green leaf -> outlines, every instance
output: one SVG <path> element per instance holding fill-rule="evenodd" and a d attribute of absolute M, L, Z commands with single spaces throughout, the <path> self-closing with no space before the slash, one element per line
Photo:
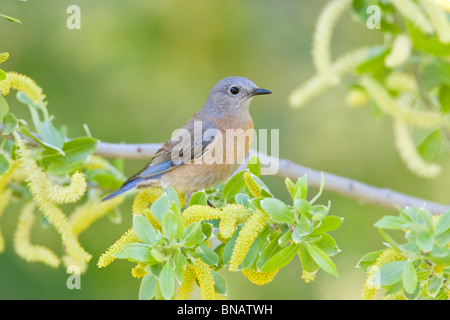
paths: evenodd
<path fill-rule="evenodd" d="M 279 251 L 268 260 L 258 271 L 263 272 L 272 272 L 280 269 L 287 265 L 293 258 L 297 252 L 298 248 L 298 245 L 293 243 Z"/>
<path fill-rule="evenodd" d="M 16 99 L 20 102 L 26 105 L 31 105 L 38 108 L 38 106 L 35 106 L 32 100 L 22 91 L 18 91 L 16 95 Z"/>
<path fill-rule="evenodd" d="M 239 269 L 243 269 L 250 268 L 254 263 L 259 256 L 261 251 L 263 247 L 266 243 L 270 228 L 269 226 L 266 226 L 264 230 L 259 234 L 251 245 L 239 268 Z"/>
<path fill-rule="evenodd" d="M 2 133 L 5 134 L 11 134 L 18 126 L 18 122 L 16 118 L 12 113 L 9 112 L 3 116 L 3 125 L 4 125 Z"/>
<path fill-rule="evenodd" d="M 170 210 L 170 205 L 171 207 L 168 197 L 164 194 L 157 199 L 153 202 L 150 208 L 150 212 L 156 217 L 160 220 L 162 220 L 163 216 Z"/>
<path fill-rule="evenodd" d="M 43 152 L 48 151 L 50 155 L 51 154 L 56 153 L 63 156 L 66 154 L 62 151 L 62 149 L 56 147 L 42 140 L 39 136 L 25 128 L 21 128 L 21 132 L 27 136 L 31 138 L 36 142 L 42 146 L 48 149 Z"/>
<path fill-rule="evenodd" d="M 418 281 L 417 274 L 416 270 L 412 261 L 407 261 L 403 269 L 402 275 L 402 279 L 403 287 L 406 293 L 413 294 L 416 289 L 418 285 Z"/>
<path fill-rule="evenodd" d="M 406 264 L 406 261 L 394 261 L 383 265 L 376 270 L 374 277 L 374 284 L 382 286 L 389 286 L 394 284 L 402 279 L 403 270 Z"/>
<path fill-rule="evenodd" d="M 307 247 L 308 252 L 312 258 L 317 264 L 321 269 L 330 274 L 336 276 L 338 276 L 337 270 L 335 265 L 328 255 L 322 250 L 318 247 L 312 244 L 308 244 Z"/>
<path fill-rule="evenodd" d="M 41 122 L 40 126 L 41 130 L 40 131 L 42 135 L 44 141 L 58 148 L 63 148 L 65 142 L 65 138 L 60 133 L 53 125 L 51 121 L 47 120 L 42 122 Z"/>
<path fill-rule="evenodd" d="M 142 215 L 134 215 L 133 220 L 133 228 L 136 235 L 141 241 L 147 244 L 153 244 L 156 240 L 157 233 L 156 232 L 154 228 L 146 217 Z"/>
<path fill-rule="evenodd" d="M 413 46 L 417 51 L 433 55 L 437 57 L 445 57 L 450 55 L 450 44 L 445 44 L 439 41 L 438 37 L 432 36 L 427 36 L 422 33 L 416 26 L 412 23 L 407 22 L 406 25 L 408 32 L 413 43 Z"/>
<path fill-rule="evenodd" d="M 61 155 L 61 154 L 52 150 L 47 149 L 43 152 L 42 156 L 44 161 L 51 163 L 63 164 L 76 163 L 85 160 L 87 156 L 93 153 L 97 148 L 98 141 L 96 139 L 88 137 L 79 137 L 66 142 L 64 144 L 61 150 L 63 151 L 65 155 Z"/>
<path fill-rule="evenodd" d="M 421 249 L 426 252 L 432 251 L 433 249 L 433 243 L 434 241 L 433 234 L 429 232 L 418 232 L 417 235 L 416 242 Z"/>
<path fill-rule="evenodd" d="M 435 229 L 435 234 L 438 235 L 443 233 L 450 229 L 450 210 L 448 210 L 440 216 L 436 224 Z"/>
<path fill-rule="evenodd" d="M 442 84 L 439 90 L 439 100 L 441 108 L 442 111 L 446 114 L 450 112 L 450 85 L 443 83 L 445 84 Z"/>
<path fill-rule="evenodd" d="M 278 252 L 282 249 L 279 245 L 278 242 L 282 235 L 281 233 L 277 233 L 270 241 L 266 247 L 264 249 L 257 261 L 256 264 L 257 269 L 260 270 L 262 266 L 266 264 L 270 259 L 272 257 Z"/>
<path fill-rule="evenodd" d="M 164 216 L 162 220 L 162 233 L 170 239 L 174 239 L 177 234 L 177 233 L 179 226 L 179 220 L 177 217 L 178 214 L 172 211 L 168 211 Z"/>
<path fill-rule="evenodd" d="M 219 273 L 213 270 L 211 272 L 213 276 L 215 292 L 219 294 L 226 295 L 227 291 L 227 284 L 225 278 Z"/>
<path fill-rule="evenodd" d="M 296 220 L 294 214 L 287 205 L 280 200 L 273 198 L 266 198 L 261 201 L 260 204 L 262 208 L 275 222 L 282 223 L 292 223 Z"/>
<path fill-rule="evenodd" d="M 300 247 L 299 248 L 298 253 L 302 267 L 305 271 L 310 272 L 315 272 L 319 267 L 318 265 L 311 256 L 308 251 L 306 243 L 300 243 Z"/>
<path fill-rule="evenodd" d="M 251 207 L 250 197 L 246 194 L 242 193 L 238 193 L 237 195 L 236 193 L 235 200 L 236 204 L 239 204 L 244 206 L 245 207 Z"/>
<path fill-rule="evenodd" d="M 0 122 L 3 123 L 3 118 L 9 111 L 9 106 L 5 98 L 1 95 L 0 96 Z"/>
<path fill-rule="evenodd" d="M 181 284 L 184 280 L 184 272 L 186 265 L 187 262 L 185 257 L 181 252 L 180 250 L 179 250 L 175 252 L 174 259 L 173 258 L 175 265 L 175 276 L 178 283 L 179 284 Z"/>
<path fill-rule="evenodd" d="M 261 164 L 259 159 L 256 155 L 252 155 L 249 160 L 248 163 L 247 167 L 249 170 L 249 172 L 258 177 L 260 177 L 261 168 Z"/>
<path fill-rule="evenodd" d="M 431 133 L 421 142 L 417 148 L 418 151 L 421 156 L 425 161 L 429 161 L 433 160 L 438 153 L 441 147 L 443 141 L 443 137 L 441 132 L 440 130 L 436 130 Z"/>
<path fill-rule="evenodd" d="M 323 191 L 324 185 L 324 175 L 322 171 L 321 174 L 321 181 L 318 193 L 316 195 L 312 200 L 311 198 L 310 204 L 316 203 L 315 202 L 321 195 Z"/>
<path fill-rule="evenodd" d="M 231 199 L 245 187 L 245 182 L 243 176 L 245 172 L 246 171 L 241 171 L 228 180 L 228 181 L 225 185 L 222 191 L 222 195 L 225 200 L 225 201 L 229 201 Z"/>
<path fill-rule="evenodd" d="M 308 235 L 314 230 L 314 226 L 309 219 L 304 216 L 306 215 L 301 215 L 299 223 L 297 224 L 292 232 L 292 240 L 296 243 L 297 243 L 301 242 L 304 238 L 304 237 Z"/>
<path fill-rule="evenodd" d="M 11 22 L 19 23 L 22 24 L 22 23 L 19 19 L 9 16 L 2 14 L 0 14 L 0 17 L 5 19 Z"/>
<path fill-rule="evenodd" d="M 401 230 L 404 222 L 401 218 L 394 216 L 383 216 L 382 218 L 377 221 L 374 225 L 376 227 L 386 229 L 397 230 Z"/>
<path fill-rule="evenodd" d="M 327 234 L 322 234 L 319 240 L 314 241 L 314 245 L 315 245 L 329 256 L 335 255 L 337 253 L 341 251 L 338 247 L 334 238 Z"/>
<path fill-rule="evenodd" d="M 295 185 L 294 194 L 294 200 L 306 199 L 308 191 L 307 176 L 305 175 L 298 179 Z"/>
<path fill-rule="evenodd" d="M 385 250 L 383 250 L 385 249 L 381 250 L 370 252 L 364 255 L 358 262 L 356 267 L 360 268 L 362 270 L 365 272 L 367 272 L 368 267 L 369 267 L 375 263 L 377 259 Z"/>
<path fill-rule="evenodd" d="M 189 206 L 198 205 L 207 205 L 207 196 L 205 192 L 204 191 L 200 191 L 195 193 L 194 193 L 189 200 Z"/>
<path fill-rule="evenodd" d="M 195 222 L 193 223 L 192 223 L 183 230 L 183 235 L 182 240 L 184 244 L 184 246 L 189 248 L 195 246 L 202 238 L 202 230 L 201 223 L 199 222 Z"/>
<path fill-rule="evenodd" d="M 366 60 L 358 66 L 356 70 L 358 74 L 372 73 L 376 75 L 382 74 L 387 70 L 384 62 L 386 57 L 390 51 L 390 47 L 374 46 L 370 51 L 367 60 Z"/>
<path fill-rule="evenodd" d="M 444 277 L 440 277 L 435 274 L 433 274 L 433 276 L 429 279 L 427 288 L 427 292 L 431 297 L 432 295 L 434 298 L 441 288 L 443 284 Z"/>
<path fill-rule="evenodd" d="M 114 254 L 115 257 L 119 259 L 132 259 L 141 262 L 145 264 L 153 264 L 157 262 L 154 258 L 151 253 L 151 248 L 149 245 L 140 243 L 131 243 L 123 246 L 119 251 Z"/>
<path fill-rule="evenodd" d="M 170 204 L 175 203 L 179 211 L 180 207 L 179 198 L 177 193 L 175 189 L 171 186 L 168 186 L 164 188 L 163 193 L 163 194 L 167 195 L 168 199 Z"/>
<path fill-rule="evenodd" d="M 314 236 L 331 231 L 335 230 L 340 227 L 344 219 L 340 217 L 336 216 L 326 216 L 310 235 L 310 236 Z"/>
<path fill-rule="evenodd" d="M 7 76 L 4 70 L 0 69 L 0 81 L 2 81 L 6 80 Z M 1 117 L 0 119 L 1 121 Z"/>
<path fill-rule="evenodd" d="M 139 300 L 148 300 L 152 299 L 155 295 L 158 282 L 158 279 L 154 277 L 151 273 L 147 273 L 143 278 L 140 285 L 139 294 Z"/>
<path fill-rule="evenodd" d="M 397 242 L 389 235 L 385 232 L 384 231 L 383 229 L 379 228 L 378 229 L 379 232 L 382 236 L 393 249 L 398 250 L 399 250 L 399 246 Z"/>
<path fill-rule="evenodd" d="M 206 263 L 209 265 L 213 265 L 217 266 L 219 261 L 219 257 L 216 252 L 215 252 L 205 244 L 202 244 L 202 245 L 196 248 L 195 252 L 196 256 L 200 258 Z"/>
<path fill-rule="evenodd" d="M 0 152 L 0 175 L 1 175 L 8 171 L 9 167 L 9 162 L 7 158 L 2 154 Z"/>
<path fill-rule="evenodd" d="M 228 264 L 231 259 L 232 254 L 236 240 L 242 227 L 240 225 L 235 231 L 231 237 L 226 244 L 222 254 L 222 262 L 224 265 Z"/>
<path fill-rule="evenodd" d="M 165 300 L 170 300 L 172 297 L 174 293 L 175 289 L 175 275 L 170 263 L 168 262 L 167 262 L 162 269 L 159 276 L 159 287 L 162 295 Z"/>

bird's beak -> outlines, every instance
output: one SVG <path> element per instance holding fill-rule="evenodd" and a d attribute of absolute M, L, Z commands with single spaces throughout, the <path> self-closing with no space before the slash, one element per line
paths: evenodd
<path fill-rule="evenodd" d="M 259 95 L 268 94 L 272 94 L 272 92 L 268 90 L 259 88 L 255 89 L 252 93 L 252 95 Z"/>

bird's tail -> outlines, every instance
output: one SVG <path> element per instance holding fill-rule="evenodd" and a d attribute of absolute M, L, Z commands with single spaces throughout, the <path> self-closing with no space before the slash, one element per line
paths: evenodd
<path fill-rule="evenodd" d="M 126 192 L 135 188 L 140 181 L 141 183 L 141 179 L 134 179 L 136 180 L 126 181 L 121 187 L 121 188 L 114 192 L 109 195 L 101 200 L 101 201 L 105 201 L 111 199 L 120 195 Z"/>

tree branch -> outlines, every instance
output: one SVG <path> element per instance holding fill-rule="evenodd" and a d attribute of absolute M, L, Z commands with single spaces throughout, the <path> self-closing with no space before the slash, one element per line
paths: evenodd
<path fill-rule="evenodd" d="M 432 214 L 441 214 L 450 209 L 450 204 L 443 204 L 415 197 L 394 191 L 387 188 L 381 188 L 369 185 L 349 178 L 343 177 L 329 173 L 323 172 L 325 183 L 324 190 L 340 194 L 359 201 L 391 209 L 403 208 L 408 206 L 413 207 L 418 207 L 422 206 L 428 209 Z M 132 144 L 99 142 L 95 154 L 100 156 L 112 158 L 137 159 L 146 159 L 150 160 L 162 145 L 161 143 Z M 262 163 L 270 163 L 279 162 L 279 169 L 275 175 L 283 178 L 287 177 L 294 181 L 298 178 L 306 174 L 308 178 L 308 184 L 313 187 L 319 188 L 321 183 L 321 178 L 322 172 L 306 167 L 300 165 L 286 159 L 278 159 L 254 150 L 250 150 L 247 160 L 251 155 L 257 155 L 260 159 Z M 28 140 L 32 146 L 37 146 L 36 142 L 24 135 L 23 138 Z M 4 135 L 5 138 L 12 138 L 12 135 Z M 247 166 L 244 164 L 240 168 L 241 171 Z M 0 133 L 4 126 L 0 124 Z"/>
<path fill-rule="evenodd" d="M 392 209 L 409 207 L 418 207 L 422 206 L 428 209 L 432 214 L 441 214 L 450 209 L 450 205 L 438 203 L 430 201 L 397 192 L 387 188 L 381 188 L 373 186 L 354 180 L 329 173 L 323 172 L 325 182 L 324 189 L 325 190 L 340 194 L 360 201 Z M 100 142 L 95 153 L 100 156 L 116 158 L 139 159 L 150 159 L 161 146 L 162 144 L 155 143 L 149 144 L 119 144 Z M 254 155 L 258 155 L 262 163 L 274 163 L 274 161 L 279 161 L 279 169 L 276 175 L 284 178 L 288 177 L 294 181 L 298 178 L 306 174 L 308 178 L 308 184 L 313 187 L 319 188 L 321 183 L 321 178 L 322 172 L 302 166 L 286 159 L 278 159 L 256 151 L 251 149 L 249 156 Z M 246 167 L 242 165 L 241 170 Z"/>

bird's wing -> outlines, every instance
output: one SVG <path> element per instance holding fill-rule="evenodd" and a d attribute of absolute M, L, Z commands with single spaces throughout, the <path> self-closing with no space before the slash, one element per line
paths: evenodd
<path fill-rule="evenodd" d="M 182 165 L 193 162 L 197 159 L 201 158 L 211 150 L 213 146 L 219 131 L 214 127 L 203 130 L 202 134 L 198 138 L 194 136 L 189 140 L 179 141 L 179 135 L 168 141 L 160 148 L 147 166 L 137 174 L 129 178 L 124 184 L 125 185 L 131 181 L 138 179 L 148 179 Z"/>

